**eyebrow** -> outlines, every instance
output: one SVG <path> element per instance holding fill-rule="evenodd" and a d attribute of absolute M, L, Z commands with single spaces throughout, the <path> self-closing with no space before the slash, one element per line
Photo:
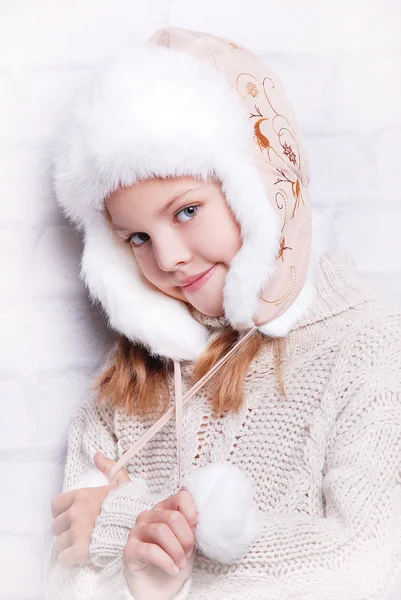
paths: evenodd
<path fill-rule="evenodd" d="M 204 186 L 199 186 L 201 187 L 191 189 L 181 193 L 177 194 L 171 198 L 167 204 L 159 210 L 157 214 L 161 215 L 168 211 L 169 208 L 178 200 L 189 194 L 197 191 Z M 127 231 L 132 228 L 120 226 L 117 224 L 113 224 L 113 231 Z"/>

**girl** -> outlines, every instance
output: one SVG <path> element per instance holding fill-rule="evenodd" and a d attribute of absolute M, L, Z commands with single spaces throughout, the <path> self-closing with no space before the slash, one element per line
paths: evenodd
<path fill-rule="evenodd" d="M 326 252 L 308 196 L 309 169 L 299 130 L 278 76 L 245 47 L 213 35 L 170 27 L 157 31 L 141 49 L 128 49 L 104 65 L 74 101 L 65 130 L 55 151 L 55 189 L 62 211 L 85 235 L 81 274 L 93 299 L 101 302 L 112 328 L 121 334 L 94 386 L 95 395 L 81 406 L 71 423 L 63 492 L 52 501 L 54 542 L 45 565 L 46 599 L 253 599 L 382 599 L 401 563 L 401 537 L 397 522 L 401 514 L 401 315 L 381 307 L 371 290 L 357 278 L 352 260 L 340 251 Z M 91 479 L 94 467 L 103 479 Z"/>

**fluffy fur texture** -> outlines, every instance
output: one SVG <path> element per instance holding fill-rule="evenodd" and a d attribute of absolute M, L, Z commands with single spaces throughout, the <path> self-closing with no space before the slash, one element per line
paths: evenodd
<path fill-rule="evenodd" d="M 73 101 L 66 125 L 54 150 L 54 182 L 57 199 L 64 213 L 85 234 L 85 248 L 82 260 L 81 278 L 85 281 L 92 299 L 101 302 L 109 318 L 109 325 L 117 331 L 146 345 L 152 353 L 176 359 L 195 360 L 208 342 L 206 330 L 190 316 L 185 303 L 166 296 L 143 279 L 133 266 L 134 261 L 121 239 L 108 228 L 106 218 L 102 211 L 105 198 L 121 185 L 129 186 L 141 179 L 152 177 L 191 176 L 203 179 L 213 177 L 219 180 L 230 207 L 241 228 L 243 244 L 230 266 L 224 291 L 224 311 L 232 326 L 239 330 L 252 327 L 259 300 L 258 295 L 266 287 L 272 276 L 280 240 L 280 222 L 266 195 L 266 190 L 252 157 L 253 131 L 246 111 L 225 80 L 201 61 L 190 55 L 167 48 L 132 48 L 128 54 L 109 61 L 80 91 Z"/>
<path fill-rule="evenodd" d="M 251 506 L 253 501 L 253 488 L 251 480 L 237 467 L 228 463 L 212 463 L 185 477 L 183 481 L 183 487 L 189 491 L 195 500 L 199 513 L 197 526 L 195 532 L 196 544 L 199 551 L 206 556 L 220 563 L 230 563 L 235 561 L 245 554 L 256 538 L 260 529 L 260 519 L 258 511 Z"/>
<path fill-rule="evenodd" d="M 196 546 L 205 556 L 223 563 L 229 563 L 241 558 L 253 542 L 259 530 L 259 520 L 257 511 L 251 507 L 253 499 L 253 489 L 251 481 L 244 475 L 240 469 L 227 463 L 214 463 L 201 468 L 194 473 L 184 478 L 182 487 L 190 492 L 194 499 L 199 512 L 197 528 L 195 534 Z M 97 487 L 107 485 L 108 481 L 105 475 L 95 468 L 90 468 L 67 491 L 89 487 Z M 129 476 L 135 483 L 138 478 Z"/>
<path fill-rule="evenodd" d="M 95 468 L 91 468 L 84 472 L 80 478 L 71 486 L 66 491 L 76 490 L 86 488 L 98 487 L 108 485 L 108 480 L 106 476 L 102 472 Z"/>
<path fill-rule="evenodd" d="M 106 221 L 97 213 L 86 231 L 82 261 L 81 275 L 89 289 L 92 298 L 100 301 L 106 313 L 110 327 L 122 333 L 132 340 L 146 345 L 153 354 L 179 359 L 184 358 L 194 361 L 207 345 L 208 335 L 206 329 L 191 316 L 184 303 L 164 294 L 144 278 L 129 248 L 116 236 L 112 235 Z"/>

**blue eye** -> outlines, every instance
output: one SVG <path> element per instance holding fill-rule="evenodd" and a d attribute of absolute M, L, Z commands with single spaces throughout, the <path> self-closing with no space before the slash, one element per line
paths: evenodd
<path fill-rule="evenodd" d="M 198 212 L 199 206 L 190 206 L 180 210 L 177 214 L 177 215 L 181 213 L 181 212 L 183 213 L 192 209 L 195 209 L 195 212 L 189 214 L 189 217 L 192 218 Z M 186 222 L 185 220 L 184 222 Z"/>
<path fill-rule="evenodd" d="M 131 243 L 132 239 L 133 241 L 134 236 L 145 236 L 149 237 L 146 233 L 140 232 L 139 233 L 135 233 L 130 235 L 125 241 L 127 242 L 125 243 Z M 135 242 L 134 245 L 136 246 L 140 246 L 143 244 Z M 146 242 L 148 240 L 144 239 L 146 240 L 142 240 L 142 242 Z"/>
<path fill-rule="evenodd" d="M 138 232 L 130 235 L 125 241 L 127 243 L 131 243 L 135 236 L 141 237 L 146 237 L 146 239 L 139 240 L 134 242 L 134 246 L 140 246 L 147 241 L 149 237 L 147 233 L 142 232 Z M 189 215 L 186 215 L 190 217 L 185 222 L 192 219 L 198 211 L 200 205 L 192 205 L 182 209 L 176 213 L 177 217 L 180 213 L 184 213 L 185 211 L 189 211 Z"/>

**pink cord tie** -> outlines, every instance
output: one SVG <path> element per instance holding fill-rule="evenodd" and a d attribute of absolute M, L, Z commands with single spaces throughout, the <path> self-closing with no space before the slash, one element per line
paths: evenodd
<path fill-rule="evenodd" d="M 257 324 L 245 333 L 227 354 L 223 357 L 182 397 L 182 384 L 180 362 L 174 359 L 175 402 L 174 406 L 169 409 L 164 415 L 149 428 L 146 433 L 125 452 L 111 469 L 109 475 L 109 483 L 112 484 L 118 473 L 125 465 L 170 419 L 175 411 L 176 421 L 177 455 L 178 473 L 179 489 L 181 488 L 182 476 L 182 423 L 183 407 L 188 401 L 213 375 L 258 328 Z"/>

